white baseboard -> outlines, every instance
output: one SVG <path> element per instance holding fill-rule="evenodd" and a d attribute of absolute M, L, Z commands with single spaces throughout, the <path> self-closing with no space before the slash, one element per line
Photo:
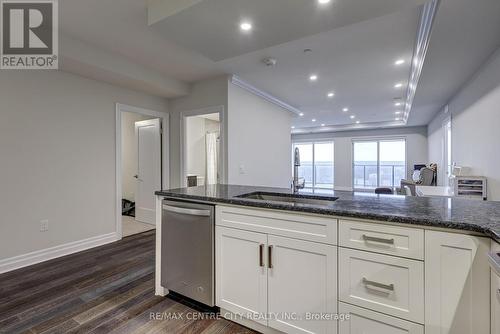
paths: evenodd
<path fill-rule="evenodd" d="M 119 239 L 115 231 L 111 233 L 102 235 L 64 244 L 33 252 L 5 259 L 0 260 L 0 273 L 4 273 L 24 267 L 60 257 L 78 252 L 120 240 Z"/>
<path fill-rule="evenodd" d="M 337 191 L 353 191 L 353 188 L 351 187 L 344 187 L 340 186 L 336 186 L 333 188 Z"/>

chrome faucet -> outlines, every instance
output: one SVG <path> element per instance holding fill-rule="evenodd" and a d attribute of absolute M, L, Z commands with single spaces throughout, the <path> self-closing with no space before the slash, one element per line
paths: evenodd
<path fill-rule="evenodd" d="M 293 193 L 298 193 L 300 189 L 303 189 L 305 185 L 305 180 L 306 179 L 302 178 L 299 179 L 298 174 L 298 168 L 300 165 L 300 154 L 299 149 L 297 146 L 294 151 L 294 171 L 293 176 L 292 187 Z"/>

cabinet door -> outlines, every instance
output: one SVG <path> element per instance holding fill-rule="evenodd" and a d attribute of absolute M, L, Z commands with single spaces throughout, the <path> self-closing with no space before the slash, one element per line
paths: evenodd
<path fill-rule="evenodd" d="M 264 316 L 267 311 L 267 272 L 265 260 L 265 251 L 267 243 L 267 234 L 243 231 L 224 227 L 216 227 L 216 294 L 217 306 L 242 316 L 249 317 L 262 324 L 267 325 L 267 321 Z"/>
<path fill-rule="evenodd" d="M 500 273 L 498 273 L 491 268 L 491 334 L 500 334 Z M 500 252 L 500 244 L 499 244 L 492 240 L 491 243 L 491 251 Z"/>
<path fill-rule="evenodd" d="M 500 276 L 496 274 L 493 270 L 491 274 L 492 284 L 492 290 L 491 295 L 492 301 L 491 320 L 492 324 L 491 334 L 500 334 Z"/>
<path fill-rule="evenodd" d="M 269 327 L 288 333 L 336 333 L 337 323 L 334 319 L 327 320 L 313 317 L 328 316 L 332 317 L 336 313 L 337 295 L 337 251 L 335 246 L 328 245 L 268 235 L 268 245 L 269 267 L 268 272 L 268 308 L 270 316 Z"/>
<path fill-rule="evenodd" d="M 407 321 L 398 318 L 392 317 L 366 309 L 343 303 L 339 303 L 339 313 L 345 315 L 349 315 L 348 319 L 339 322 L 339 334 L 364 334 L 368 333 L 373 334 L 423 334 L 424 330 L 423 326 Z"/>
<path fill-rule="evenodd" d="M 426 305 L 425 330 L 426 334 L 488 334 L 490 330 L 490 271 L 487 256 L 489 249 L 489 239 L 465 235 L 432 231 L 425 231 L 425 293 Z"/>

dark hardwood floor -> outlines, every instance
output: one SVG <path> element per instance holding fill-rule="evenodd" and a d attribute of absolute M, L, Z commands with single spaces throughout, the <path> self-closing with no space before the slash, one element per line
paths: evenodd
<path fill-rule="evenodd" d="M 230 321 L 211 317 L 197 319 L 192 315 L 203 315 L 193 308 L 168 297 L 158 297 L 154 295 L 154 254 L 155 232 L 150 231 L 137 235 L 131 236 L 117 242 L 35 265 L 0 275 L 0 333 L 114 333 L 119 334 L 138 333 L 255 333 Z M 151 318 L 158 313 L 155 320 Z"/>

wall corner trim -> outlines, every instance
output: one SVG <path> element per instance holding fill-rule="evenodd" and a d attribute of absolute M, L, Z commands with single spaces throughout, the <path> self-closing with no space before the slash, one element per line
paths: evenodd
<path fill-rule="evenodd" d="M 92 248 L 114 242 L 119 240 L 115 231 L 111 233 L 97 236 L 60 245 L 32 252 L 24 254 L 1 260 L 0 261 L 0 274 L 18 269 L 67 255 L 75 253 Z"/>
<path fill-rule="evenodd" d="M 230 78 L 230 82 L 235 85 L 257 96 L 262 98 L 267 101 L 276 105 L 294 114 L 298 115 L 302 112 L 298 108 L 294 107 L 270 94 L 261 90 L 245 81 L 237 76 L 233 75 Z"/>

